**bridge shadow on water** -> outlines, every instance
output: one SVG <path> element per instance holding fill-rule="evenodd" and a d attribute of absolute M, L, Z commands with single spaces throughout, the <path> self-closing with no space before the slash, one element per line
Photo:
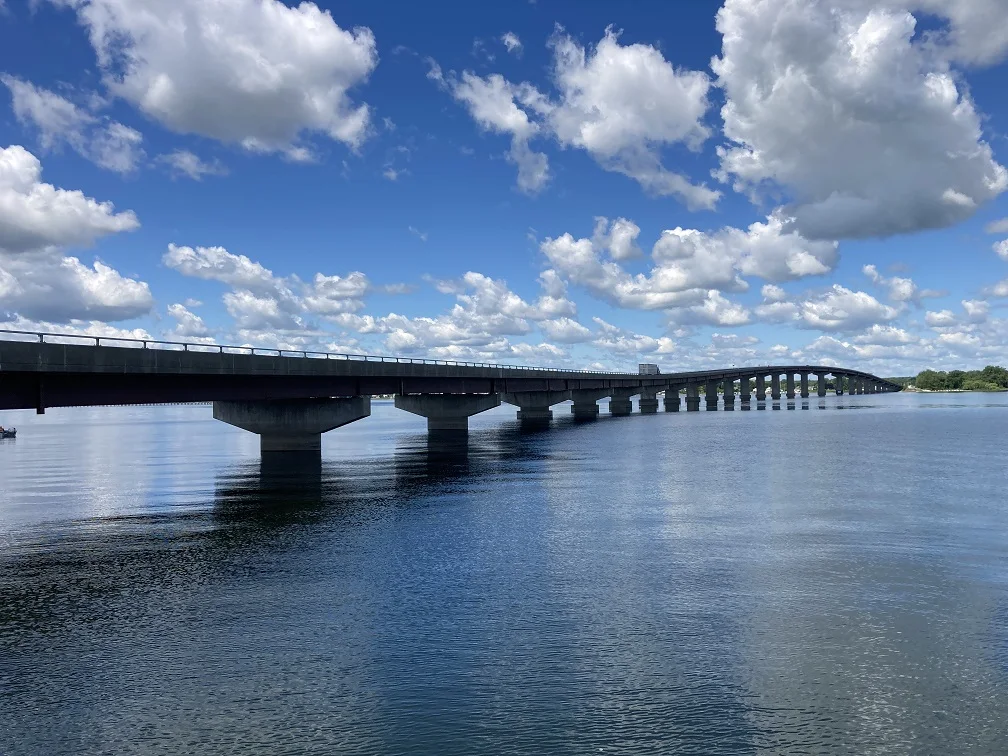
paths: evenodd
<path fill-rule="evenodd" d="M 410 506 L 412 501 L 456 490 L 477 488 L 481 477 L 501 474 L 503 468 L 515 465 L 531 465 L 547 456 L 546 433 L 551 430 L 549 424 L 533 425 L 511 422 L 492 429 L 471 433 L 468 437 L 438 436 L 425 433 L 401 435 L 396 439 L 391 455 L 348 461 L 284 454 L 267 456 L 258 463 L 241 463 L 217 472 L 211 517 L 216 525 L 245 524 L 270 528 L 306 518 L 351 517 L 391 507 Z"/>

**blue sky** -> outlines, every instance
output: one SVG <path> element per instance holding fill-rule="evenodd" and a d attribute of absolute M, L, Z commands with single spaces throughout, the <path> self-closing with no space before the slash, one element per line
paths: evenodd
<path fill-rule="evenodd" d="M 678 3 L 307 3 L 294 7 L 270 0 L 0 0 L 0 305 L 3 327 L 521 363 L 620 368 L 651 360 L 671 369 L 796 359 L 856 366 L 887 374 L 1008 362 L 1004 307 L 1008 291 L 1008 103 L 1008 3 L 1003 0 L 858 0 L 801 4 L 779 0 Z"/>

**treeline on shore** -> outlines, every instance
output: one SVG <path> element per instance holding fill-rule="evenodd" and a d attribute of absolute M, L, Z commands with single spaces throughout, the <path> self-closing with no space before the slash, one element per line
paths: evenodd
<path fill-rule="evenodd" d="M 908 384 L 920 390 L 941 391 L 961 390 L 966 391 L 1001 391 L 1008 390 L 1008 368 L 990 365 L 980 370 L 965 371 L 959 370 L 943 371 L 925 370 L 918 374 L 915 378 L 909 379 Z M 901 382 L 907 379 L 897 379 Z"/>

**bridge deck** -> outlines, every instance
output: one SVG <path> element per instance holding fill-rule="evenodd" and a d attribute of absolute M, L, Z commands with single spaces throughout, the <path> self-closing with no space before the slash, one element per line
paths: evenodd
<path fill-rule="evenodd" d="M 589 389 L 654 388 L 786 373 L 861 377 L 893 390 L 898 387 L 866 372 L 822 365 L 770 365 L 652 375 L 420 360 L 405 358 L 282 352 L 271 354 L 245 348 L 139 342 L 117 345 L 69 343 L 52 343 L 53 337 L 35 333 L 36 341 L 0 340 L 0 409 L 117 404 L 162 403 L 226 400 L 256 400 L 401 394 L 478 394 Z"/>

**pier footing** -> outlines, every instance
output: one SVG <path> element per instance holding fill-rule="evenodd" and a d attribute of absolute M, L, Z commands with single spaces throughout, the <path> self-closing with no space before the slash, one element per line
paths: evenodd
<path fill-rule="evenodd" d="M 259 435 L 261 454 L 296 453 L 321 456 L 321 434 L 370 415 L 370 397 L 275 400 L 231 401 L 213 401 L 213 418 Z"/>

